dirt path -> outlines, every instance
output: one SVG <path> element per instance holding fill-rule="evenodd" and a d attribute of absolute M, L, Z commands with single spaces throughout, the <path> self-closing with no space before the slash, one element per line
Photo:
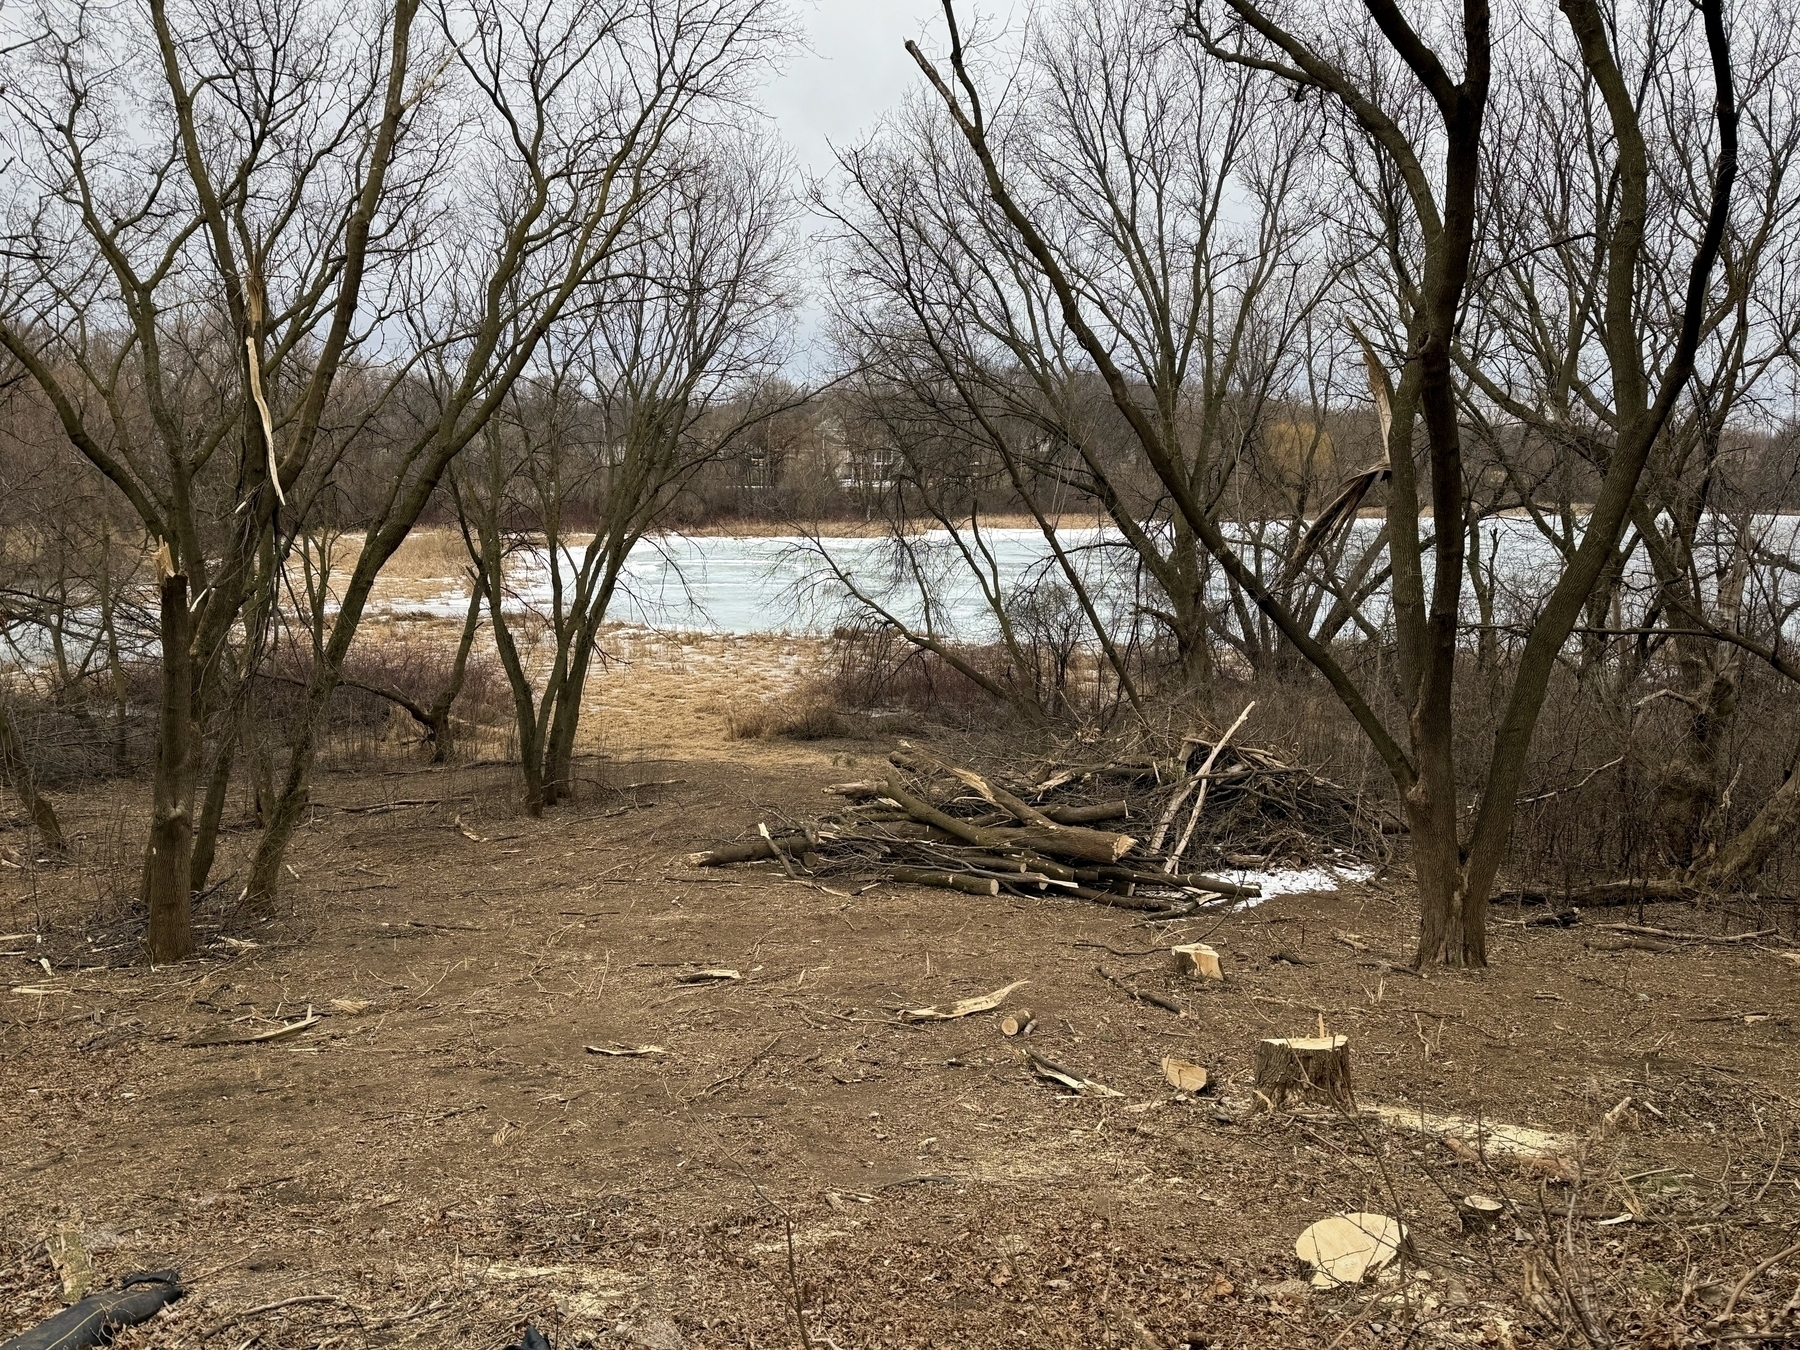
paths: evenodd
<path fill-rule="evenodd" d="M 577 804 L 538 821 L 515 815 L 505 767 L 326 777 L 283 915 L 255 923 L 207 905 L 217 940 L 199 961 L 160 970 L 105 965 L 120 928 L 96 922 L 93 870 L 9 872 L 0 924 L 48 934 L 4 942 L 8 989 L 0 1022 L 0 1335 L 55 1309 L 43 1238 L 63 1220 L 79 1224 L 102 1280 L 141 1268 L 180 1265 L 194 1293 L 120 1346 L 504 1346 L 530 1316 L 561 1346 L 798 1346 L 797 1308 L 818 1346 L 1401 1344 L 1546 1344 L 1561 1281 L 1592 1296 L 1635 1338 L 1706 1320 L 1722 1292 L 1670 1311 L 1687 1282 L 1731 1279 L 1793 1239 L 1800 1210 L 1795 963 L 1755 943 L 1640 951 L 1594 929 L 1496 927 L 1491 972 L 1420 980 L 1368 963 L 1405 948 L 1410 922 L 1392 882 L 1157 930 L 1082 902 L 989 900 L 896 886 L 837 896 L 765 871 L 697 872 L 682 855 L 776 817 L 821 809 L 820 786 L 873 763 L 885 746 L 736 743 L 694 735 L 646 755 L 623 745 L 624 726 Z M 1309 1114 L 1271 1117 L 1246 1110 L 1254 1042 L 1324 1027 L 1350 1035 L 1361 1098 L 1469 1113 L 1584 1136 L 1578 1187 L 1507 1166 L 1491 1173 L 1418 1136 Z M 1403 1210 L 1417 1251 L 1404 1282 L 1312 1295 L 1295 1278 L 1294 1235 L 1338 1209 Z M 911 1027 L 893 1013 L 1018 981 L 1039 1021 L 1034 1047 L 1124 1095 L 1077 1099 L 1030 1075 L 990 1016 Z M 1204 934 L 1226 954 L 1227 982 L 1195 989 L 1164 971 L 1161 947 Z M 1521 1209 L 1495 1236 L 1464 1237 L 1446 1195 L 1506 1187 Z M 1176 1103 L 1157 1066 L 1170 1053 L 1208 1065 L 1219 1095 Z M 132 837 L 99 794 L 64 811 L 89 842 Z M 1738 1310 L 1774 1318 L 1796 1279 L 1793 1263 L 1751 1283 Z M 267 1029 L 312 1009 L 319 1023 L 270 1042 L 192 1047 L 192 1040 Z M 1095 965 L 1181 1004 L 1184 1017 L 1133 1000 L 1095 974 Z M 1725 931 L 1739 920 L 1673 911 L 1661 923 Z M 1636 1132 L 1601 1131 L 1601 1116 L 1629 1095 Z M 663 1047 L 636 1059 L 587 1053 L 601 1043 Z M 736 980 L 682 984 L 701 968 L 734 968 Z M 1575 1253 L 1545 1274 L 1548 1235 Z M 246 1308 L 323 1295 L 233 1323 Z"/>

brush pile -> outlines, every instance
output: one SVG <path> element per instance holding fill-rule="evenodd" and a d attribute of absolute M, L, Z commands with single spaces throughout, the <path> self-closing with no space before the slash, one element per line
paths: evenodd
<path fill-rule="evenodd" d="M 1057 893 L 1173 919 L 1211 903 L 1257 897 L 1260 889 L 1208 874 L 1183 860 L 1203 858 L 1232 867 L 1261 866 L 1275 858 L 1353 862 L 1380 847 L 1380 822 L 1341 787 L 1252 747 L 1228 747 L 1230 733 L 1212 740 L 1189 737 L 1174 758 L 1148 757 L 1120 762 L 1040 764 L 1026 775 L 982 774 L 902 742 L 882 776 L 826 789 L 849 800 L 844 808 L 785 832 L 690 855 L 692 865 L 714 866 L 772 860 L 794 875 L 880 878 L 983 895 Z"/>

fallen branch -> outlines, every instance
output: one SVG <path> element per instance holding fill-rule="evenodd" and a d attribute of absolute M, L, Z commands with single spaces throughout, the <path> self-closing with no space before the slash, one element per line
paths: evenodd
<path fill-rule="evenodd" d="M 1094 969 L 1096 974 L 1137 1001 L 1147 1003 L 1173 1013 L 1180 1018 L 1185 1016 L 1184 1010 L 1171 1000 L 1150 992 L 1139 990 L 1106 971 L 1103 967 L 1097 965 Z"/>

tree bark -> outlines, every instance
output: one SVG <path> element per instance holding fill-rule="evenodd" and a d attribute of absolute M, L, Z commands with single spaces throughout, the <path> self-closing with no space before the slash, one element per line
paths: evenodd
<path fill-rule="evenodd" d="M 19 743 L 6 705 L 0 701 L 0 767 L 18 794 L 22 806 L 34 824 L 45 847 L 53 853 L 62 854 L 67 852 L 67 845 L 53 807 L 38 791 L 32 769 Z"/>
<path fill-rule="evenodd" d="M 1800 826 L 1800 771 L 1789 775 L 1776 792 L 1772 794 L 1749 824 L 1722 848 L 1703 875 L 1707 884 L 1720 887 L 1742 886 L 1758 876 L 1776 848 Z"/>
<path fill-rule="evenodd" d="M 233 716 L 218 745 L 213 763 L 194 841 L 191 868 L 190 889 L 194 894 L 204 890 L 216 858 L 217 838 L 230 785 L 240 733 L 237 717 Z"/>
<path fill-rule="evenodd" d="M 143 892 L 147 913 L 146 946 L 153 964 L 183 960 L 194 953 L 190 890 L 194 833 L 192 812 L 198 765 L 193 713 L 193 672 L 187 574 L 178 572 L 161 578 L 161 641 L 163 666 L 160 722 L 154 773 L 152 819 L 143 872 Z"/>

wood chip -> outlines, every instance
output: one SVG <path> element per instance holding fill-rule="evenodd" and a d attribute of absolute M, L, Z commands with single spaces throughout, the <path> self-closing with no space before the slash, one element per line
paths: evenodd
<path fill-rule="evenodd" d="M 642 1057 L 667 1053 L 665 1047 L 654 1045 L 627 1045 L 609 1042 L 600 1044 L 589 1044 L 584 1047 L 587 1053 L 597 1055 L 612 1057 Z"/>
<path fill-rule="evenodd" d="M 45 1242 L 46 1253 L 61 1282 L 60 1294 L 65 1304 L 73 1304 L 81 1300 L 92 1287 L 94 1276 L 92 1264 L 78 1224 L 64 1222 Z"/>
<path fill-rule="evenodd" d="M 1167 1056 L 1162 1059 L 1161 1066 L 1165 1078 L 1171 1086 L 1184 1093 L 1198 1093 L 1204 1090 L 1208 1083 L 1208 1072 L 1205 1067 L 1176 1056 Z"/>

